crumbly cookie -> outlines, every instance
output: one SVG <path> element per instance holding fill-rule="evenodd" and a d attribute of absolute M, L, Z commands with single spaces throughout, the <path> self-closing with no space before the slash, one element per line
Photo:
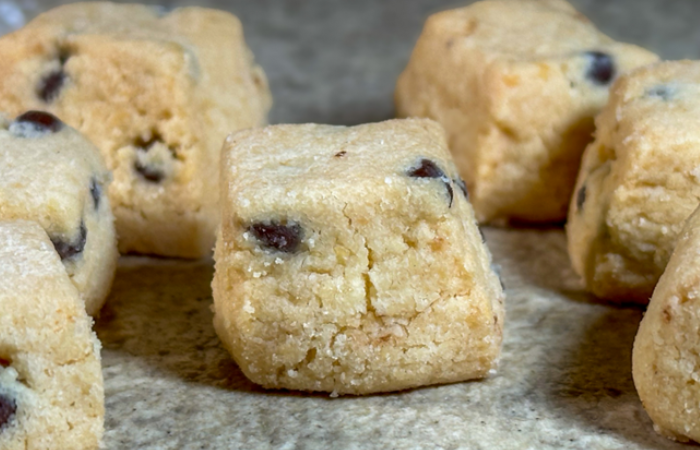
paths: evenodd
<path fill-rule="evenodd" d="M 567 230 L 569 251 L 574 268 L 578 274 L 584 277 L 588 287 L 598 297 L 615 301 L 647 303 L 668 261 L 684 222 L 696 207 L 700 198 L 700 132 L 697 127 L 697 119 L 700 114 L 700 62 L 677 61 L 661 63 L 637 70 L 621 78 L 612 89 L 609 103 L 597 119 L 596 139 L 585 152 L 570 209 Z"/>
<path fill-rule="evenodd" d="M 0 39 L 0 109 L 15 115 L 29 109 L 46 109 L 83 133 L 99 147 L 114 178 L 108 189 L 115 216 L 120 250 L 178 257 L 200 257 L 211 253 L 218 216 L 218 164 L 221 147 L 227 134 L 235 130 L 264 124 L 270 104 L 270 97 L 265 76 L 245 44 L 241 26 L 237 18 L 225 12 L 199 8 L 182 8 L 161 16 L 162 10 L 141 5 L 123 5 L 108 3 L 79 3 L 60 7 L 39 16 L 22 29 Z"/>
<path fill-rule="evenodd" d="M 688 219 L 667 266 L 656 287 L 635 339 L 633 355 L 633 375 L 636 388 L 646 410 L 654 422 L 656 431 L 674 440 L 700 442 L 700 356 L 700 209 Z"/>
<path fill-rule="evenodd" d="M 490 0 L 433 15 L 428 19 L 407 67 L 398 80 L 395 96 L 396 108 L 400 116 L 428 117 L 437 120 L 445 127 L 454 159 L 467 184 L 477 219 L 481 222 L 503 223 L 508 221 L 549 222 L 565 219 L 582 152 L 591 139 L 594 117 L 607 101 L 609 84 L 619 74 L 637 66 L 656 61 L 657 56 L 639 47 L 615 42 L 601 33 L 583 16 L 562 0 L 530 1 Z"/>
<path fill-rule="evenodd" d="M 31 110 L 10 122 L 0 118 L 0 220 L 25 219 L 37 222 L 46 230 L 70 277 L 83 298 L 89 314 L 96 314 L 106 299 L 114 276 L 118 255 L 113 216 L 105 190 L 109 180 L 109 174 L 97 149 L 80 134 L 49 113 Z"/>
<path fill-rule="evenodd" d="M 0 447 L 4 450 L 97 449 L 103 433 L 104 413 L 104 394 L 99 352 L 100 344 L 91 329 L 92 322 L 86 313 L 78 292 L 69 279 L 52 243 L 42 228 L 36 222 L 20 221 L 0 222 Z"/>
<path fill-rule="evenodd" d="M 235 133 L 226 142 L 222 163 L 222 224 L 215 252 L 216 271 L 213 283 L 216 331 L 245 374 L 255 382 L 267 387 L 350 394 L 366 394 L 483 377 L 496 367 L 502 337 L 503 315 L 503 290 L 490 264 L 490 255 L 480 236 L 466 192 L 447 149 L 444 132 L 437 123 L 424 119 L 407 119 L 350 127 L 315 125 L 282 125 Z"/>

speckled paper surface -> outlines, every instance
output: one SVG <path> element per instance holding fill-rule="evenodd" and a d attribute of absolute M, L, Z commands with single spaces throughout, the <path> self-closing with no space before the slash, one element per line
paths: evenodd
<path fill-rule="evenodd" d="M 130 257 L 122 260 L 112 294 L 96 328 L 102 342 L 107 411 L 105 445 L 106 449 L 422 449 L 658 449 L 689 448 L 657 436 L 635 393 L 631 377 L 631 347 L 642 312 L 633 308 L 618 308 L 598 303 L 584 292 L 569 267 L 562 230 L 518 230 L 485 229 L 496 262 L 502 266 L 508 296 L 504 351 L 499 374 L 485 381 L 426 388 L 403 393 L 358 398 L 263 391 L 247 381 L 217 341 L 210 321 L 212 262 L 183 262 Z M 316 122 L 354 124 L 392 117 L 392 90 L 428 13 L 467 2 L 419 0 L 408 1 L 276 0 L 237 1 L 209 0 L 197 4 L 233 10 L 243 21 L 248 41 L 268 75 L 275 99 L 271 122 Z M 700 2 L 693 0 L 579 0 L 572 2 L 610 36 L 648 47 L 667 58 L 698 58 L 700 54 Z M 0 34 L 59 2 L 50 0 L 0 1 Z M 164 2 L 168 8 L 193 2 Z"/>
<path fill-rule="evenodd" d="M 104 347 L 103 358 L 107 401 L 106 448 L 198 449 L 263 448 L 302 449 L 428 448 L 447 449 L 668 449 L 685 447 L 657 436 L 635 393 L 631 377 L 631 347 L 642 312 L 637 309 L 617 308 L 594 303 L 582 290 L 568 263 L 562 230 L 503 230 L 486 228 L 485 233 L 496 262 L 501 264 L 508 295 L 504 351 L 499 373 L 488 380 L 420 389 L 408 392 L 358 398 L 265 391 L 249 383 L 221 347 L 212 329 L 210 282 L 213 270 L 210 262 L 191 263 L 131 258 L 124 258 L 109 302 L 96 326 Z"/>

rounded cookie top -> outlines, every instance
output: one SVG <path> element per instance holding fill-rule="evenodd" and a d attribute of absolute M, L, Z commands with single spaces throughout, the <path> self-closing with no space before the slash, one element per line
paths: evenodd
<path fill-rule="evenodd" d="M 51 114 L 41 111 L 30 111 L 18 116 L 14 121 L 0 120 L 0 215 L 5 219 L 18 218 L 36 220 L 51 234 L 72 235 L 74 230 L 78 228 L 85 208 L 99 202 L 103 186 L 108 182 L 109 176 L 98 150 L 80 134 Z"/>
<path fill-rule="evenodd" d="M 584 48 L 594 49 L 614 45 L 614 41 L 596 29 L 588 19 L 563 0 L 488 0 L 475 3 L 469 6 L 432 15 L 426 24 L 426 30 L 433 34 L 449 36 L 450 40 L 446 44 L 450 47 L 478 48 L 484 52 L 502 58 L 514 60 L 533 60 L 563 57 L 568 57 Z"/>
<path fill-rule="evenodd" d="M 430 185 L 440 189 L 444 202 L 433 202 L 432 197 L 421 204 L 438 216 L 442 214 L 453 204 L 457 195 L 467 197 L 468 193 L 446 148 L 444 132 L 437 123 L 427 119 L 400 119 L 351 127 L 312 124 L 300 125 L 278 125 L 259 130 L 247 130 L 231 135 L 224 146 L 229 150 L 224 157 L 228 163 L 222 164 L 222 170 L 226 170 L 225 179 L 236 180 L 235 192 L 238 215 L 254 214 L 258 210 L 283 204 L 293 205 L 301 195 L 328 203 L 352 202 L 359 198 L 380 195 L 383 184 L 391 191 L 396 192 L 396 187 L 403 186 L 405 195 L 418 195 L 419 190 L 412 190 L 413 186 Z M 262 188 L 278 194 L 261 197 L 256 195 Z M 365 180 L 381 180 L 380 185 L 369 183 Z M 384 201 L 393 201 L 387 197 Z"/>

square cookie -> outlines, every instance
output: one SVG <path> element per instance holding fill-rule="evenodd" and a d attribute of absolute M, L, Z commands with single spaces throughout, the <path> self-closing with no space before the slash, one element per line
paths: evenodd
<path fill-rule="evenodd" d="M 502 338 L 504 294 L 498 278 L 491 267 L 489 253 L 479 233 L 465 189 L 448 152 L 442 127 L 430 120 L 412 118 L 346 128 L 322 125 L 282 125 L 240 132 L 227 138 L 222 163 L 222 224 L 215 252 L 216 270 L 214 281 L 215 329 L 245 374 L 253 381 L 266 387 L 329 392 L 336 394 L 367 394 L 484 377 L 496 367 Z"/>
<path fill-rule="evenodd" d="M 65 5 L 40 15 L 21 30 L 0 38 L 0 79 L 0 109 L 15 116 L 29 109 L 48 110 L 87 136 L 101 151 L 114 177 L 108 191 L 116 219 L 120 251 L 144 253 L 175 257 L 200 257 L 211 254 L 218 220 L 218 164 L 221 147 L 226 135 L 235 130 L 264 124 L 270 104 L 270 96 L 265 76 L 245 44 L 241 25 L 237 18 L 226 12 L 194 7 L 177 9 L 169 13 L 142 5 L 123 5 L 103 2 Z"/>
<path fill-rule="evenodd" d="M 663 272 L 685 221 L 696 208 L 700 200 L 700 132 L 697 126 L 697 119 L 700 113 L 700 62 L 676 61 L 662 63 L 639 69 L 620 78 L 612 88 L 610 101 L 596 120 L 596 139 L 585 151 L 568 217 L 567 232 L 569 253 L 575 271 L 584 278 L 589 290 L 599 297 L 613 301 L 647 303 L 659 278 Z"/>
<path fill-rule="evenodd" d="M 34 221 L 41 225 L 46 231 L 68 274 L 84 301 L 88 313 L 93 315 L 98 313 L 109 292 L 116 269 L 118 255 L 114 221 L 106 191 L 110 178 L 99 151 L 85 137 L 50 114 L 39 111 L 28 111 L 10 122 L 0 117 L 0 220 L 22 219 Z"/>
<path fill-rule="evenodd" d="M 0 448 L 4 450 L 37 450 L 52 449 L 97 450 L 104 431 L 104 399 L 103 380 L 100 362 L 100 344 L 91 328 L 92 320 L 86 314 L 83 302 L 67 274 L 48 236 L 38 223 L 27 221 L 0 221 Z"/>
<path fill-rule="evenodd" d="M 655 55 L 638 47 L 616 42 L 599 32 L 592 23 L 563 0 L 489 0 L 433 15 L 427 21 L 407 66 L 397 82 L 395 98 L 397 114 L 402 117 L 429 117 L 441 123 L 447 131 L 449 144 L 456 164 L 468 187 L 478 221 L 503 224 L 510 221 L 545 222 L 565 220 L 583 149 L 592 140 L 593 118 L 606 102 L 610 84 L 620 73 L 657 60 Z"/>

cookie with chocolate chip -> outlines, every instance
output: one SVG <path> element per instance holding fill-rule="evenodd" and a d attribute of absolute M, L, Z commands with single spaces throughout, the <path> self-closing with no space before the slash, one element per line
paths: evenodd
<path fill-rule="evenodd" d="M 395 94 L 396 108 L 399 116 L 430 117 L 445 126 L 453 157 L 466 183 L 479 222 L 556 222 L 565 219 L 582 152 L 591 140 L 594 116 L 606 102 L 610 85 L 620 74 L 638 66 L 656 61 L 656 55 L 637 47 L 616 42 L 601 33 L 582 15 L 563 0 L 487 0 L 457 9 L 436 14 L 429 18 L 407 66 L 398 81 Z"/>
<path fill-rule="evenodd" d="M 700 210 L 696 210 L 686 222 L 668 263 L 656 287 L 635 339 L 632 361 L 634 384 L 645 409 L 653 421 L 655 430 L 668 438 L 684 442 L 691 440 L 700 443 L 700 373 L 698 369 L 700 362 L 700 334 L 698 330 L 700 323 Z"/>
<path fill-rule="evenodd" d="M 0 220 L 21 219 L 36 221 L 45 229 L 69 276 L 84 299 L 88 313 L 97 314 L 107 295 L 114 275 L 118 253 L 112 213 L 106 192 L 110 177 L 99 151 L 79 133 L 48 112 L 28 111 L 11 121 L 0 119 Z"/>
<path fill-rule="evenodd" d="M 96 450 L 103 434 L 104 422 L 104 400 L 103 381 L 100 363 L 100 345 L 92 329 L 92 320 L 87 316 L 81 296 L 68 276 L 59 256 L 44 229 L 35 222 L 19 220 L 15 221 L 0 221 L 0 447 L 4 450 L 53 449 Z"/>
<path fill-rule="evenodd" d="M 223 342 L 248 378 L 266 387 L 357 394 L 399 390 L 423 385 L 453 382 L 483 377 L 496 367 L 501 345 L 503 320 L 503 290 L 490 263 L 490 255 L 480 235 L 464 186 L 448 152 L 443 130 L 437 123 L 424 119 L 404 119 L 346 128 L 322 125 L 282 125 L 235 133 L 225 143 L 222 165 L 222 224 L 215 252 L 216 272 L 214 281 L 215 327 Z"/>
<path fill-rule="evenodd" d="M 42 14 L 22 29 L 0 39 L 0 109 L 16 115 L 28 109 L 48 110 L 86 135 L 101 151 L 114 178 L 107 191 L 113 206 L 121 251 L 194 258 L 210 254 L 214 241 L 214 232 L 218 219 L 218 164 L 221 147 L 226 135 L 236 130 L 264 124 L 271 102 L 265 76 L 245 44 L 241 25 L 237 18 L 226 12 L 200 8 L 182 8 L 166 13 L 159 9 L 141 5 L 127 5 L 103 2 L 66 5 Z"/>
<path fill-rule="evenodd" d="M 647 303 L 669 259 L 684 223 L 697 206 L 700 199 L 700 133 L 697 128 L 700 106 L 700 62 L 676 61 L 661 63 L 638 69 L 620 77 L 612 88 L 609 102 L 596 120 L 596 139 L 585 151 L 568 218 L 567 230 L 568 246 L 573 267 L 585 280 L 589 290 L 599 297 L 613 301 Z"/>

